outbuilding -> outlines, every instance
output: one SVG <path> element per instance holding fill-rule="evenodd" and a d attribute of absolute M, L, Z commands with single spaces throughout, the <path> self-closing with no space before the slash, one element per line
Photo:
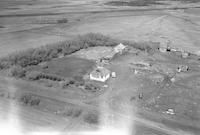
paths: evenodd
<path fill-rule="evenodd" d="M 116 78 L 116 72 L 112 72 L 111 75 L 112 78 Z"/>

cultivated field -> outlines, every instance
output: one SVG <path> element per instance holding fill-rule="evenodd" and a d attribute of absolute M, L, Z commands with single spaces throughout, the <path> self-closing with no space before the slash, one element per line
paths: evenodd
<path fill-rule="evenodd" d="M 71 38 L 75 35 L 90 32 L 100 32 L 104 34 L 113 36 L 118 38 L 132 40 L 151 40 L 160 42 L 165 45 L 169 41 L 171 42 L 172 46 L 183 47 L 192 51 L 195 50 L 199 50 L 198 46 L 199 40 L 199 17 L 197 13 L 199 12 L 198 3 L 184 3 L 177 1 L 168 2 L 169 5 L 160 6 L 138 7 L 110 6 L 103 4 L 109 0 L 83 1 L 65 1 L 63 0 L 56 2 L 49 0 L 48 2 L 44 1 L 19 1 L 15 2 L 11 1 L 1 2 L 2 8 L 1 7 L 0 22 L 0 37 L 1 55 L 7 54 L 11 51 L 19 50 L 49 44 Z M 184 9 L 177 10 L 173 10 L 173 8 L 178 6 Z M 67 21 L 62 23 L 61 19 L 67 19 Z M 165 7 L 170 8 L 164 10 Z M 196 8 L 189 8 L 191 7 L 198 7 Z"/>

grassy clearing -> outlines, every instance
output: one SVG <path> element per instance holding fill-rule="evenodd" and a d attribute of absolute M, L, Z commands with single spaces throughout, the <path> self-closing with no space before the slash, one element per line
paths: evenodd
<path fill-rule="evenodd" d="M 83 49 L 77 52 L 72 55 L 73 56 L 85 59 L 93 60 L 97 60 L 106 56 L 111 57 L 114 55 L 113 48 L 111 47 L 103 47 L 97 46 L 99 47 L 92 47 L 85 49 Z"/>
<path fill-rule="evenodd" d="M 48 74 L 53 74 L 59 76 L 72 78 L 70 77 L 81 76 L 82 76 L 88 72 L 88 70 L 92 70 L 93 65 L 94 67 L 94 62 L 84 59 L 73 57 L 63 57 L 65 58 L 61 58 L 50 61 L 46 63 L 47 68 L 43 68 L 43 67 L 39 65 L 35 66 L 32 66 L 27 69 L 29 71 L 35 71 L 42 72 Z"/>

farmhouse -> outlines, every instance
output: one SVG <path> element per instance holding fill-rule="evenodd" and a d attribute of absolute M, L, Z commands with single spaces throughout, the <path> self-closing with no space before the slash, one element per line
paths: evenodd
<path fill-rule="evenodd" d="M 122 53 L 123 51 L 126 47 L 126 46 L 121 43 L 120 44 L 114 47 L 114 52 L 117 53 Z"/>
<path fill-rule="evenodd" d="M 90 73 L 90 80 L 101 81 L 99 82 L 104 82 L 108 79 L 110 78 L 110 71 L 107 69 L 103 67 L 98 67 Z"/>

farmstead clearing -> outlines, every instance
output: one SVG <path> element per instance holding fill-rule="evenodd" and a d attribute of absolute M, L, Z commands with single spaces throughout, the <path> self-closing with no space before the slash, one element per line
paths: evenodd
<path fill-rule="evenodd" d="M 136 2 L 118 2 L 106 0 L 78 1 L 70 1 L 60 0 L 59 2 L 38 0 L 34 1 L 12 1 L 0 2 L 0 26 L 0 45 L 1 49 L 0 54 L 0 115 L 2 120 L 14 119 L 22 133 L 47 132 L 55 132 L 61 134 L 101 134 L 109 135 L 110 133 L 130 135 L 200 135 L 200 98 L 199 87 L 200 89 L 199 48 L 199 5 L 198 1 L 152 1 L 149 3 L 145 0 L 141 3 Z"/>

